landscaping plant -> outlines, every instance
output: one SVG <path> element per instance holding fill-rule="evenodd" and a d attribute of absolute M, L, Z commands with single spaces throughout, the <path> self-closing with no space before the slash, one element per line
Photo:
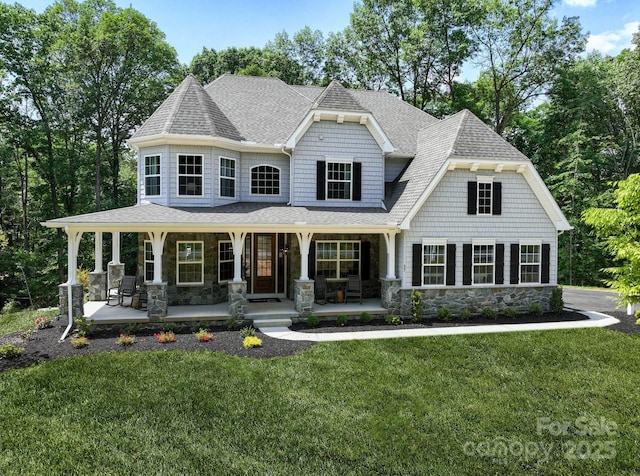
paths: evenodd
<path fill-rule="evenodd" d="M 343 327 L 347 325 L 348 319 L 347 315 L 341 314 L 343 315 L 338 315 L 336 319 L 336 322 L 338 326 Z"/>
<path fill-rule="evenodd" d="M 167 331 L 167 332 L 162 331 L 159 333 L 155 333 L 154 336 L 156 339 L 158 343 L 163 343 L 161 344 L 175 342 L 176 338 L 175 333 L 171 331 Z"/>
<path fill-rule="evenodd" d="M 10 359 L 19 357 L 21 355 L 25 352 L 25 348 L 17 346 L 11 343 L 0 346 L 0 358 Z"/>
<path fill-rule="evenodd" d="M 251 326 L 245 326 L 247 327 L 243 327 L 240 331 L 240 333 L 242 337 L 255 336 L 256 329 Z"/>
<path fill-rule="evenodd" d="M 529 312 L 534 315 L 537 316 L 542 316 L 544 312 L 541 304 L 536 302 L 537 303 L 532 303 L 529 307 Z"/>
<path fill-rule="evenodd" d="M 473 313 L 468 309 L 464 309 L 460 314 L 459 316 L 460 320 L 464 321 L 468 321 L 473 317 Z"/>
<path fill-rule="evenodd" d="M 214 334 L 210 332 L 205 328 L 206 329 L 201 329 L 194 333 L 195 336 L 198 341 L 203 342 L 208 342 L 215 338 Z"/>
<path fill-rule="evenodd" d="M 90 335 L 92 331 L 93 327 L 94 320 L 88 320 L 85 316 L 81 316 L 74 319 L 75 325 L 73 332 L 74 335 L 80 337 L 86 337 Z"/>
<path fill-rule="evenodd" d="M 41 316 L 37 318 L 36 318 L 34 326 L 35 329 L 45 329 L 51 327 L 52 327 L 52 318 L 48 316 Z"/>
<path fill-rule="evenodd" d="M 550 311 L 555 314 L 562 314 L 564 307 L 563 296 L 563 292 L 562 287 L 557 287 L 552 290 L 550 301 Z"/>
<path fill-rule="evenodd" d="M 401 319 L 398 315 L 392 314 L 388 314 L 385 318 L 385 323 L 389 325 L 394 325 L 398 326 L 402 324 L 402 320 Z"/>
<path fill-rule="evenodd" d="M 371 314 L 369 314 L 369 313 L 365 311 L 361 313 L 359 317 L 360 322 L 367 324 L 371 322 L 372 318 Z"/>
<path fill-rule="evenodd" d="M 78 335 L 71 338 L 71 344 L 74 349 L 79 349 L 84 347 L 88 345 L 88 338 L 85 336 L 80 336 Z"/>
<path fill-rule="evenodd" d="M 436 313 L 437 317 L 438 320 L 442 321 L 447 322 L 451 320 L 451 312 L 449 308 L 445 306 L 438 308 Z"/>
<path fill-rule="evenodd" d="M 309 327 L 315 327 L 319 325 L 319 319 L 317 316 L 313 315 L 310 315 L 307 317 L 306 324 Z"/>
<path fill-rule="evenodd" d="M 412 290 L 410 297 L 410 310 L 411 318 L 413 323 L 418 323 L 422 322 L 423 316 L 423 293 L 417 290 Z"/>
<path fill-rule="evenodd" d="M 496 311 L 493 308 L 489 307 L 484 307 L 481 312 L 482 317 L 489 319 L 496 320 L 498 315 Z"/>
<path fill-rule="evenodd" d="M 508 318 L 516 318 L 518 314 L 518 312 L 516 308 L 512 307 L 507 307 L 503 312 L 504 316 Z"/>
<path fill-rule="evenodd" d="M 243 341 L 243 347 L 247 349 L 253 348 L 256 347 L 261 347 L 262 345 L 262 340 L 259 338 L 255 336 L 246 336 Z"/>
<path fill-rule="evenodd" d="M 132 345 L 135 341 L 135 335 L 123 334 L 122 332 L 116 339 L 115 343 L 119 346 L 127 346 Z"/>

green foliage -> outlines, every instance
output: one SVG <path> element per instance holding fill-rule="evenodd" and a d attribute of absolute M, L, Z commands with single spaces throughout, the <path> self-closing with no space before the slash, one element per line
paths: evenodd
<path fill-rule="evenodd" d="M 413 323 L 417 323 L 422 322 L 423 316 L 423 295 L 421 291 L 417 290 L 412 290 L 410 296 L 410 311 L 411 319 Z"/>
<path fill-rule="evenodd" d="M 372 321 L 372 317 L 371 314 L 365 311 L 361 313 L 359 317 L 360 322 L 367 324 L 371 322 Z"/>
<path fill-rule="evenodd" d="M 178 324 L 170 322 L 166 323 L 164 323 L 160 326 L 160 330 L 163 332 L 168 333 L 168 332 L 175 333 L 179 328 Z"/>
<path fill-rule="evenodd" d="M 464 309 L 460 314 L 459 316 L 460 320 L 464 321 L 468 321 L 473 317 L 473 313 L 468 309 Z"/>
<path fill-rule="evenodd" d="M 203 342 L 208 342 L 214 339 L 215 339 L 215 335 L 207 330 L 208 329 L 199 329 L 198 331 L 194 333 L 195 336 L 198 341 Z"/>
<path fill-rule="evenodd" d="M 79 268 L 77 271 L 77 282 L 83 285 L 83 292 L 86 293 L 89 291 L 89 270 L 84 268 Z"/>
<path fill-rule="evenodd" d="M 228 318 L 224 323 L 224 325 L 226 329 L 231 331 L 236 330 L 240 328 L 240 322 L 238 319 L 234 318 Z"/>
<path fill-rule="evenodd" d="M 336 319 L 336 321 L 337 325 L 342 327 L 347 325 L 348 319 L 347 315 L 338 315 Z"/>
<path fill-rule="evenodd" d="M 490 307 L 484 307 L 481 311 L 481 316 L 487 319 L 491 319 L 493 320 L 497 319 L 498 314 L 497 311 Z"/>
<path fill-rule="evenodd" d="M 134 335 L 138 333 L 142 330 L 142 325 L 138 323 L 132 323 L 124 327 L 123 332 L 125 334 L 130 335 Z"/>
<path fill-rule="evenodd" d="M 385 323 L 389 325 L 393 325 L 398 326 L 402 324 L 402 319 L 397 315 L 393 314 L 389 314 L 385 316 Z"/>
<path fill-rule="evenodd" d="M 16 313 L 20 310 L 20 306 L 18 302 L 14 300 L 10 300 L 5 303 L 2 309 L 1 314 L 6 315 Z"/>
<path fill-rule="evenodd" d="M 41 316 L 40 316 L 35 320 L 34 325 L 34 329 L 45 329 L 51 327 L 52 327 L 52 317 L 45 315 Z"/>
<path fill-rule="evenodd" d="M 74 349 L 79 349 L 84 347 L 88 345 L 88 338 L 85 336 L 77 335 L 73 337 L 72 337 L 70 341 L 71 345 Z"/>
<path fill-rule="evenodd" d="M 85 337 L 90 335 L 93 330 L 94 319 L 87 319 L 86 316 L 82 316 L 74 318 L 74 322 L 75 326 L 73 332 L 74 336 Z"/>
<path fill-rule="evenodd" d="M 51 319 L 56 318 L 58 314 L 57 309 L 43 311 L 41 310 L 24 310 L 16 313 L 5 315 L 4 314 L 0 315 L 0 335 L 23 331 L 34 328 L 35 320 L 38 318 L 45 316 Z"/>
<path fill-rule="evenodd" d="M 259 338 L 255 336 L 245 336 L 243 340 L 243 347 L 247 349 L 249 349 L 262 346 L 262 340 Z"/>
<path fill-rule="evenodd" d="M 558 286 L 552 290 L 550 301 L 550 311 L 555 314 L 562 314 L 564 307 L 563 295 L 563 291 L 562 287 Z"/>
<path fill-rule="evenodd" d="M 208 331 L 209 329 L 210 323 L 206 321 L 198 321 L 200 322 L 196 322 L 191 329 L 195 332 L 202 330 Z"/>
<path fill-rule="evenodd" d="M 543 315 L 544 313 L 543 306 L 539 303 L 535 302 L 530 304 L 529 309 L 528 308 L 529 312 L 530 313 L 538 317 Z"/>
<path fill-rule="evenodd" d="M 318 326 L 319 322 L 319 318 L 317 316 L 313 315 L 309 315 L 307 318 L 306 323 L 307 327 L 314 327 Z"/>
<path fill-rule="evenodd" d="M 240 331 L 240 333 L 242 337 L 255 336 L 256 332 L 255 328 L 254 328 L 251 326 L 245 326 L 247 327 L 243 327 Z"/>
<path fill-rule="evenodd" d="M 518 315 L 519 314 L 517 309 L 514 307 L 508 307 L 504 309 L 503 313 L 505 317 L 510 318 L 516 318 Z"/>
<path fill-rule="evenodd" d="M 171 331 L 162 331 L 154 334 L 154 338 L 155 337 L 157 342 L 161 344 L 172 343 L 170 342 L 175 342 L 176 338 L 175 333 Z"/>
<path fill-rule="evenodd" d="M 451 320 L 452 314 L 449 308 L 445 306 L 441 307 L 439 307 L 436 312 L 437 319 L 444 322 L 447 322 Z"/>
<path fill-rule="evenodd" d="M 0 346 L 0 358 L 10 359 L 19 357 L 24 353 L 26 349 L 15 345 L 10 343 Z"/>
<path fill-rule="evenodd" d="M 120 334 L 116 339 L 115 343 L 119 346 L 123 346 L 123 347 L 132 345 L 135 341 L 135 335 L 124 334 Z"/>
<path fill-rule="evenodd" d="M 638 309 L 634 312 L 636 313 L 634 314 L 636 318 L 640 318 L 640 309 Z"/>

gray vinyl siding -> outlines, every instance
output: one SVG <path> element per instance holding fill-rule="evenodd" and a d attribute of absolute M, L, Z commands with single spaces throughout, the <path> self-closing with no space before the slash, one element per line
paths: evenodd
<path fill-rule="evenodd" d="M 393 182 L 397 178 L 407 165 L 412 159 L 410 158 L 386 158 L 385 163 L 385 182 Z"/>
<path fill-rule="evenodd" d="M 168 156 L 168 146 L 162 146 L 143 148 L 138 152 L 138 161 L 137 165 L 138 175 L 138 184 L 137 189 L 138 203 L 144 201 L 164 205 L 168 205 L 168 169 L 169 165 Z M 160 155 L 161 179 L 160 189 L 161 193 L 159 196 L 146 197 L 145 192 L 145 156 Z"/>
<path fill-rule="evenodd" d="M 287 203 L 289 199 L 290 176 L 289 165 L 289 157 L 285 155 L 275 154 L 242 153 L 240 168 L 242 180 L 242 185 L 240 190 L 241 196 L 241 200 L 245 202 L 270 202 Z M 280 195 L 251 195 L 251 168 L 260 165 L 268 165 L 280 169 Z"/>
<path fill-rule="evenodd" d="M 557 268 L 557 234 L 556 229 L 523 176 L 514 172 L 491 173 L 456 170 L 447 172 L 427 201 L 411 222 L 409 230 L 403 231 L 404 238 L 399 246 L 403 265 L 402 287 L 410 287 L 412 282 L 412 244 L 421 243 L 423 238 L 447 239 L 447 243 L 456 243 L 456 286 L 462 286 L 463 263 L 462 259 L 462 245 L 478 238 L 496 239 L 496 243 L 504 243 L 504 267 L 505 286 L 509 286 L 510 266 L 510 243 L 518 243 L 520 239 L 539 239 L 544 243 L 550 244 L 550 284 L 556 284 Z M 502 214 L 497 216 L 467 215 L 467 182 L 476 180 L 479 175 L 494 175 L 494 182 L 502 182 Z"/>
<path fill-rule="evenodd" d="M 382 151 L 366 127 L 357 123 L 346 123 L 340 124 L 330 121 L 321 121 L 312 124 L 296 146 L 292 159 L 294 171 L 292 201 L 295 206 L 364 207 L 380 207 L 384 194 L 384 161 Z M 362 194 L 361 201 L 316 200 L 316 187 L 317 161 L 327 161 L 327 157 L 342 158 L 353 158 L 353 162 L 362 162 Z"/>
<path fill-rule="evenodd" d="M 168 191 L 168 205 L 177 207 L 184 206 L 198 206 L 203 207 L 211 205 L 212 173 L 212 148 L 203 146 L 187 146 L 171 145 L 169 148 L 168 173 L 168 180 L 169 184 Z M 203 158 L 202 163 L 203 167 L 202 190 L 202 196 L 178 196 L 178 155 L 201 155 Z"/>
<path fill-rule="evenodd" d="M 241 196 L 241 192 L 243 184 L 246 179 L 241 172 L 242 167 L 241 162 L 241 155 L 238 151 L 233 151 L 220 148 L 212 148 L 213 154 L 213 165 L 211 175 L 212 188 L 210 194 L 210 202 L 209 206 L 216 206 L 225 205 L 242 201 Z M 235 193 L 235 198 L 224 197 L 220 197 L 220 157 L 231 159 L 235 159 L 236 174 Z"/>

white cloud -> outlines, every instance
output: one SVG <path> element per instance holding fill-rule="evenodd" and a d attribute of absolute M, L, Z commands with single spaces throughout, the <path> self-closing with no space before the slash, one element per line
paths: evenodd
<path fill-rule="evenodd" d="M 596 6 L 596 4 L 597 0 L 564 0 L 564 3 L 569 6 L 576 7 L 592 7 Z"/>
<path fill-rule="evenodd" d="M 637 33 L 640 22 L 636 21 L 634 22 L 626 23 L 622 29 L 615 31 L 609 31 L 597 34 L 593 34 L 588 37 L 586 48 L 588 51 L 597 50 L 606 54 L 616 54 L 624 48 L 628 48 L 632 46 L 631 42 L 633 34 Z"/>

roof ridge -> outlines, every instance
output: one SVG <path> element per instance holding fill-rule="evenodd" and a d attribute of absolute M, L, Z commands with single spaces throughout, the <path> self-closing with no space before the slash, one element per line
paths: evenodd
<path fill-rule="evenodd" d="M 465 108 L 453 115 L 446 119 L 445 121 L 450 119 L 460 114 L 462 117 L 458 124 L 457 129 L 455 133 L 455 138 L 451 145 L 446 157 L 450 157 L 455 151 L 459 140 L 461 136 L 460 132 L 463 130 L 463 125 L 467 125 L 466 124 L 468 120 L 470 111 Z"/>
<path fill-rule="evenodd" d="M 178 112 L 186 96 L 186 94 L 191 84 L 191 81 L 198 80 L 190 73 L 175 91 L 178 95 L 177 101 L 173 104 L 169 112 L 168 119 L 165 123 L 163 130 L 164 133 L 168 133 L 171 129 L 175 121 Z M 188 80 L 189 84 L 185 84 Z"/>

